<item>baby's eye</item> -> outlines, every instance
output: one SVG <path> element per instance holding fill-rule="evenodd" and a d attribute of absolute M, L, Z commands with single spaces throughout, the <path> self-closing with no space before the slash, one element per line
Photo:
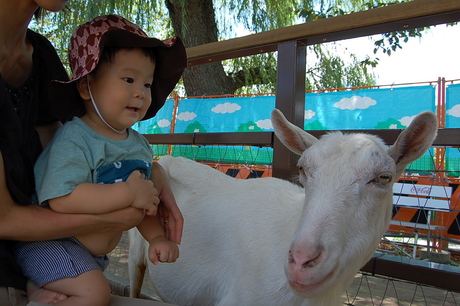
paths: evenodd
<path fill-rule="evenodd" d="M 151 84 L 150 83 L 146 83 L 144 86 L 147 88 L 151 88 Z"/>
<path fill-rule="evenodd" d="M 128 83 L 134 83 L 134 79 L 130 77 L 126 77 L 122 79 Z"/>

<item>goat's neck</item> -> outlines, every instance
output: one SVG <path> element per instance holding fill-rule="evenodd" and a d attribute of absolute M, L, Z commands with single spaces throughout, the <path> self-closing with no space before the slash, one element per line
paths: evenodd
<path fill-rule="evenodd" d="M 334 285 L 332 285 L 329 289 L 322 293 L 314 297 L 308 298 L 305 306 L 337 306 L 341 305 L 341 299 L 342 293 L 346 291 L 340 286 Z"/>

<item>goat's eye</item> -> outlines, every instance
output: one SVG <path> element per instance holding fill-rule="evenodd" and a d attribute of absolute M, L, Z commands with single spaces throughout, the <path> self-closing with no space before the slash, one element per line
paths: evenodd
<path fill-rule="evenodd" d="M 380 183 L 389 183 L 392 179 L 392 175 L 390 174 L 381 174 L 377 176 L 377 181 Z"/>
<path fill-rule="evenodd" d="M 303 172 L 304 168 L 301 166 L 299 166 L 297 167 L 299 172 Z"/>
<path fill-rule="evenodd" d="M 387 183 L 391 182 L 392 178 L 392 174 L 390 173 L 380 173 L 372 180 L 368 183 L 388 184 Z"/>

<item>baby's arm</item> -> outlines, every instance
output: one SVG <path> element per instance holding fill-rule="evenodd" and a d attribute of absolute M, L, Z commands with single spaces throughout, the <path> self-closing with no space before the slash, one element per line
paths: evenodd
<path fill-rule="evenodd" d="M 164 228 L 167 239 L 173 241 L 178 244 L 180 244 L 183 230 L 183 222 L 184 222 L 182 214 L 176 202 L 172 191 L 168 182 L 168 175 L 160 164 L 155 162 L 153 163 L 151 179 L 159 194 L 160 204 L 158 207 L 158 214 L 160 218 L 160 224 L 164 224 Z"/>
<path fill-rule="evenodd" d="M 137 208 L 146 210 L 146 214 L 151 215 L 156 214 L 158 202 L 159 204 L 158 191 L 154 188 L 152 180 L 146 180 L 143 174 L 138 171 L 134 171 L 128 178 L 126 182 L 120 182 L 112 184 L 106 184 L 84 183 L 77 185 L 73 191 L 67 195 L 52 199 L 48 201 L 51 208 L 55 211 L 63 213 L 73 213 L 100 214 L 114 211 L 131 206 Z"/>
<path fill-rule="evenodd" d="M 158 264 L 158 262 L 175 262 L 179 255 L 179 249 L 177 244 L 171 241 L 166 238 L 164 229 L 160 221 L 159 216 L 145 216 L 144 220 L 140 223 L 137 227 L 142 235 L 149 243 L 149 260 L 154 264 Z"/>

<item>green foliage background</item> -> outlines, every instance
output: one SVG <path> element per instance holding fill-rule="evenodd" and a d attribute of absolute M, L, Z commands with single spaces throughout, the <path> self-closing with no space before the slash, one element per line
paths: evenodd
<path fill-rule="evenodd" d="M 381 0 L 246 0 L 199 0 L 204 2 L 212 1 L 213 12 L 205 12 L 213 16 L 218 29 L 218 40 L 228 39 L 243 35 L 262 32 L 306 22 L 313 22 L 317 20 L 408 1 Z M 67 57 L 66 52 L 69 38 L 76 26 L 99 15 L 110 14 L 118 14 L 124 16 L 139 25 L 151 36 L 163 39 L 174 35 L 173 26 L 168 9 L 172 4 L 185 7 L 189 0 L 71 0 L 66 9 L 58 13 L 46 13 L 42 19 L 32 21 L 31 27 L 49 38 L 56 47 L 65 65 L 67 66 Z M 366 58 L 361 59 L 345 50 L 334 50 L 334 44 L 309 46 L 309 57 L 317 59 L 307 66 L 306 85 L 307 90 L 317 89 L 353 87 L 375 85 L 375 78 L 371 70 L 379 63 L 378 53 L 390 55 L 399 48 L 412 37 L 420 37 L 423 29 L 415 29 L 406 31 L 387 33 L 375 42 L 375 47 Z M 267 53 L 248 57 L 238 58 L 222 62 L 225 72 L 233 81 L 233 94 L 274 92 L 276 88 L 276 68 L 277 62 L 276 53 Z M 202 35 L 186 27 L 188 17 L 193 19 L 197 12 L 183 10 L 180 17 L 182 35 Z M 210 75 L 206 82 L 216 82 L 216 78 Z M 185 95 L 184 89 L 179 94 Z"/>

